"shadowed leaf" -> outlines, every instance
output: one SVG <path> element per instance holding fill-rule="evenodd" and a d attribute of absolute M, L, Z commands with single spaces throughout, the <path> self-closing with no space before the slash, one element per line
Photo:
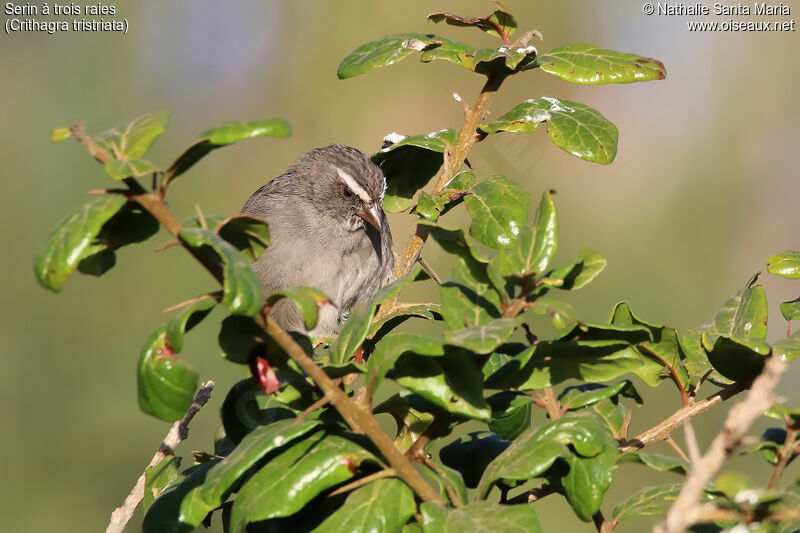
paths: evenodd
<path fill-rule="evenodd" d="M 198 384 L 198 373 L 190 364 L 174 356 L 175 352 L 167 340 L 166 327 L 162 326 L 153 333 L 142 349 L 139 361 L 137 374 L 139 407 L 144 412 L 160 419 L 170 422 L 180 419 L 191 404 Z"/>

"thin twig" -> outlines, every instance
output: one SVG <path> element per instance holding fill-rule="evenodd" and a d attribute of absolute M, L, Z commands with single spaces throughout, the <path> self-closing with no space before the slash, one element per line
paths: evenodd
<path fill-rule="evenodd" d="M 420 255 L 418 258 L 418 261 L 423 268 L 431 277 L 437 284 L 442 285 L 443 283 L 442 279 L 440 278 L 429 263 Z"/>
<path fill-rule="evenodd" d="M 767 489 L 771 490 L 776 488 L 782 474 L 790 460 L 794 452 L 796 445 L 795 441 L 798 434 L 798 429 L 789 427 L 787 431 L 784 443 L 778 453 L 778 459 L 776 463 L 771 477 L 768 484 Z"/>
<path fill-rule="evenodd" d="M 707 483 L 713 478 L 744 437 L 752 423 L 777 401 L 774 390 L 781 376 L 787 368 L 787 364 L 778 357 L 768 357 L 763 371 L 754 381 L 747 398 L 733 406 L 729 412 L 721 431 L 713 440 L 708 451 L 700 460 L 693 463 L 677 499 L 667 513 L 665 520 L 653 529 L 659 533 L 671 533 L 682 532 L 702 516 L 703 507 L 699 502 Z"/>
<path fill-rule="evenodd" d="M 192 305 L 201 301 L 210 299 L 219 301 L 222 296 L 222 291 L 216 291 L 216 292 L 207 294 L 194 298 L 184 301 L 164 309 L 162 312 L 164 314 Z"/>
<path fill-rule="evenodd" d="M 532 503 L 558 491 L 556 491 L 550 484 L 542 484 L 505 501 L 506 504 Z"/>
<path fill-rule="evenodd" d="M 681 458 L 688 463 L 691 462 L 689 458 L 683 450 L 672 437 L 673 436 L 668 436 L 666 441 L 676 452 Z"/>
<path fill-rule="evenodd" d="M 701 459 L 701 455 L 698 441 L 690 419 L 687 419 L 683 425 L 687 448 L 689 452 L 689 462 L 693 464 L 697 463 Z"/>
<path fill-rule="evenodd" d="M 130 493 L 125 499 L 122 505 L 113 511 L 105 533 L 121 533 L 124 529 L 144 495 L 145 473 L 148 469 L 158 465 L 165 457 L 173 455 L 176 447 L 188 436 L 188 426 L 192 419 L 207 402 L 216 383 L 210 380 L 202 384 L 195 397 L 193 402 L 181 420 L 174 423 L 158 450 L 137 481 Z"/>
<path fill-rule="evenodd" d="M 464 504 L 460 497 L 446 480 L 445 474 L 429 457 L 424 457 L 423 463 L 441 477 L 447 493 L 456 508 L 462 508 Z"/>
<path fill-rule="evenodd" d="M 375 473 L 365 476 L 345 485 L 342 486 L 328 494 L 329 497 L 348 492 L 365 485 L 376 480 L 388 477 L 392 477 L 396 475 L 396 472 L 391 468 L 386 468 Z"/>

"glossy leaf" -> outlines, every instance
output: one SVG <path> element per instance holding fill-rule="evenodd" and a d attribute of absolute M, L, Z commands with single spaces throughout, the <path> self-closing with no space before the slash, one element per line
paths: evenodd
<path fill-rule="evenodd" d="M 676 483 L 642 488 L 613 509 L 613 518 L 619 521 L 623 521 L 638 516 L 663 515 L 677 498 L 683 486 L 681 483 Z"/>
<path fill-rule="evenodd" d="M 624 380 L 612 386 L 605 386 L 594 383 L 587 383 L 582 385 L 565 388 L 563 392 L 559 395 L 559 399 L 564 409 L 570 410 L 574 410 L 591 405 L 605 399 L 615 398 L 621 394 L 637 399 L 641 405 L 642 401 L 635 389 L 632 382 L 628 380 Z"/>
<path fill-rule="evenodd" d="M 404 391 L 393 395 L 373 409 L 373 414 L 380 414 L 385 413 L 392 416 L 396 424 L 396 434 L 394 438 L 394 443 L 401 451 L 406 452 L 420 437 L 426 431 L 433 421 L 434 416 L 429 411 L 438 409 L 428 402 L 413 394 Z"/>
<path fill-rule="evenodd" d="M 487 402 L 491 408 L 491 420 L 488 425 L 490 430 L 507 440 L 513 440 L 521 433 L 529 428 L 531 424 L 531 406 L 532 400 L 529 394 L 509 391 L 503 391 L 487 398 Z"/>
<path fill-rule="evenodd" d="M 440 286 L 440 290 L 442 306 L 441 313 L 450 330 L 459 330 L 469 327 L 487 325 L 502 316 L 500 300 L 496 292 L 492 290 L 487 278 L 479 272 L 473 273 L 463 258 L 459 258 L 453 269 L 453 274 L 450 281 Z"/>
<path fill-rule="evenodd" d="M 781 276 L 788 279 L 800 279 L 800 252 L 791 250 L 787 250 L 779 254 L 771 256 L 768 260 L 767 265 L 768 272 Z"/>
<path fill-rule="evenodd" d="M 543 475 L 559 457 L 566 457 L 575 453 L 585 458 L 594 457 L 604 452 L 609 441 L 616 450 L 616 443 L 601 421 L 596 416 L 574 416 L 554 420 L 539 428 L 532 428 L 524 432 L 505 450 L 488 465 L 481 478 L 478 490 L 481 497 L 485 497 L 494 483 L 502 479 L 524 481 Z"/>
<path fill-rule="evenodd" d="M 438 193 L 432 195 L 423 191 L 419 195 L 417 203 L 412 212 L 419 215 L 432 222 L 436 222 L 440 216 L 444 214 L 454 207 L 461 203 L 466 195 L 471 194 L 471 189 L 475 183 L 475 174 L 469 171 L 462 171 L 447 183 L 446 187 Z"/>
<path fill-rule="evenodd" d="M 447 146 L 454 146 L 458 132 L 454 129 L 445 129 L 424 135 L 393 137 L 396 141 L 380 150 L 372 156 L 373 162 L 380 167 L 386 179 L 386 188 L 383 205 L 386 212 L 403 212 L 411 206 L 412 200 L 417 191 L 425 187 L 433 176 L 437 173 L 443 162 L 443 154 Z"/>
<path fill-rule="evenodd" d="M 93 141 L 100 147 L 108 151 L 117 162 L 136 162 L 128 170 L 150 172 L 158 169 L 151 163 L 144 161 L 136 161 L 141 159 L 149 149 L 154 141 L 164 132 L 170 116 L 169 111 L 160 111 L 141 116 L 129 123 L 117 125 L 113 128 L 93 137 Z M 126 166 L 119 163 L 113 163 L 105 166 L 106 174 L 115 179 L 125 178 Z"/>
<path fill-rule="evenodd" d="M 251 377 L 240 381 L 233 385 L 228 392 L 222 404 L 220 411 L 222 426 L 227 440 L 234 446 L 238 444 L 250 432 L 257 427 L 288 418 L 293 418 L 298 414 L 287 405 L 275 399 L 275 395 L 266 395 L 258 382 Z"/>
<path fill-rule="evenodd" d="M 790 336 L 773 343 L 772 348 L 772 352 L 774 356 L 779 357 L 783 360 L 788 362 L 800 357 L 800 330 L 795 332 Z"/>
<path fill-rule="evenodd" d="M 540 123 L 546 122 L 549 136 L 552 142 L 565 151 L 582 159 L 601 164 L 610 164 L 616 156 L 618 140 L 618 129 L 598 111 L 584 104 L 547 97 L 526 100 L 492 122 L 479 125 L 481 130 L 486 133 L 509 132 L 521 132 L 532 133 Z"/>
<path fill-rule="evenodd" d="M 708 351 L 719 336 L 725 336 L 735 340 L 765 339 L 767 332 L 767 299 L 763 287 L 753 284 L 757 278 L 753 277 L 747 286 L 726 301 L 711 321 L 700 328 L 708 337 L 702 342 Z"/>
<path fill-rule="evenodd" d="M 192 145 L 187 148 L 170 166 L 166 171 L 166 180 L 170 181 L 185 172 L 197 162 L 213 150 L 242 140 L 263 136 L 270 136 L 280 138 L 288 138 L 292 133 L 290 124 L 282 118 L 272 118 L 257 121 L 245 122 L 230 122 L 207 131 Z"/>
<path fill-rule="evenodd" d="M 619 453 L 616 442 L 609 434 L 602 452 L 593 457 L 584 457 L 577 454 L 571 454 L 565 457 L 569 470 L 560 481 L 568 501 L 579 518 L 584 521 L 589 522 L 600 509 L 604 495 L 611 483 Z"/>
<path fill-rule="evenodd" d="M 600 274 L 604 269 L 607 263 L 606 258 L 594 251 L 584 249 L 579 253 L 579 257 L 576 261 L 557 268 L 545 274 L 544 278 L 540 280 L 542 287 L 538 292 L 543 293 L 550 288 L 557 288 L 563 290 L 577 290 L 584 287 Z"/>
<path fill-rule="evenodd" d="M 458 506 L 469 502 L 469 497 L 467 488 L 460 473 L 456 470 L 445 465 L 439 461 L 430 458 L 431 463 L 436 465 L 437 471 L 425 466 L 430 476 L 438 485 L 439 494 L 442 498 L 451 502 L 451 504 Z"/>
<path fill-rule="evenodd" d="M 145 478 L 144 491 L 142 503 L 142 509 L 146 512 L 153 502 L 163 491 L 167 486 L 178 478 L 178 471 L 181 461 L 181 457 L 169 456 L 165 456 L 159 463 L 152 467 L 148 467 L 145 471 Z"/>
<path fill-rule="evenodd" d="M 553 191 L 548 191 L 543 194 L 536 212 L 532 220 L 527 223 L 522 230 L 518 240 L 508 249 L 502 250 L 490 261 L 488 273 L 496 288 L 501 292 L 505 291 L 504 279 L 509 278 L 518 283 L 532 285 L 529 278 L 544 273 L 557 249 L 558 243 L 558 225 L 556 208 L 552 198 Z"/>
<path fill-rule="evenodd" d="M 226 306 L 232 313 L 253 316 L 260 311 L 262 303 L 260 291 L 260 284 L 246 257 L 233 246 L 218 235 L 208 230 L 193 228 L 180 230 L 179 238 L 192 248 L 211 247 L 222 263 L 224 280 L 222 304 Z"/>
<path fill-rule="evenodd" d="M 493 176 L 473 187 L 472 194 L 465 197 L 465 203 L 473 221 L 470 226 L 470 234 L 483 244 L 493 248 L 509 248 L 513 246 L 527 217 L 530 199 L 528 192 L 503 176 Z"/>
<path fill-rule="evenodd" d="M 335 531 L 355 533 L 370 533 L 380 531 L 399 531 L 406 522 L 416 512 L 416 506 L 413 492 L 405 483 L 398 479 L 389 478 L 375 481 L 352 492 L 347 498 L 344 504 L 324 521 L 314 531 L 321 533 Z"/>
<path fill-rule="evenodd" d="M 367 363 L 367 369 L 366 382 L 373 391 L 377 389 L 387 372 L 391 370 L 397 359 L 404 353 L 410 352 L 418 355 L 433 356 L 444 356 L 444 344 L 440 341 L 432 338 L 410 333 L 394 333 L 388 335 L 379 342 Z"/>
<path fill-rule="evenodd" d="M 185 477 L 181 482 L 170 485 L 153 503 L 146 512 L 142 525 L 142 533 L 187 533 L 193 529 L 181 521 L 182 503 L 187 494 L 194 488 L 203 486 L 209 470 L 218 464 L 219 460 L 215 459 L 190 468 L 182 473 Z"/>
<path fill-rule="evenodd" d="M 236 215 L 229 218 L 218 225 L 215 230 L 223 239 L 231 244 L 243 254 L 251 263 L 257 259 L 270 243 L 270 237 L 268 225 L 264 220 L 247 215 Z"/>
<path fill-rule="evenodd" d="M 536 513 L 532 507 L 526 504 L 508 505 L 499 505 L 489 502 L 474 502 L 459 508 L 446 507 L 424 502 L 420 508 L 423 519 L 423 533 L 430 533 L 500 532 L 507 533 L 538 533 L 542 531 Z"/>
<path fill-rule="evenodd" d="M 445 329 L 444 336 L 448 343 L 452 345 L 461 347 L 480 354 L 487 354 L 492 352 L 496 348 L 508 340 L 517 328 L 519 322 L 515 319 L 496 319 L 484 325 L 473 326 L 454 331 Z"/>
<path fill-rule="evenodd" d="M 408 353 L 399 357 L 394 367 L 394 378 L 398 384 L 453 414 L 461 415 L 471 418 L 486 421 L 490 420 L 490 410 L 482 396 L 483 378 L 480 370 L 475 364 L 471 353 L 455 349 L 446 352 L 442 357 L 431 357 Z"/>
<path fill-rule="evenodd" d="M 209 314 L 217 302 L 213 298 L 209 297 L 198 301 L 182 311 L 180 315 L 168 322 L 166 329 L 166 338 L 168 343 L 175 352 L 179 352 L 182 350 L 185 334 L 194 327 Z"/>
<path fill-rule="evenodd" d="M 321 492 L 353 477 L 360 464 L 365 461 L 378 462 L 374 456 L 354 441 L 338 435 L 319 432 L 294 444 L 274 458 L 251 476 L 239 490 L 230 515 L 230 532 L 243 533 L 247 524 L 275 517 L 289 516 L 301 510 L 307 503 Z M 290 494 L 290 498 L 274 496 Z"/>
<path fill-rule="evenodd" d="M 423 318 L 429 320 L 441 320 L 441 306 L 438 304 L 430 303 L 412 304 L 398 304 L 397 308 L 387 315 L 373 321 L 371 328 L 367 336 L 370 341 L 377 342 L 401 323 L 413 317 Z"/>
<path fill-rule="evenodd" d="M 191 365 L 175 356 L 172 348 L 167 341 L 166 327 L 162 326 L 153 333 L 142 349 L 138 365 L 138 400 L 140 409 L 144 412 L 160 419 L 171 422 L 180 419 L 192 403 L 198 383 L 198 373 Z"/>
<path fill-rule="evenodd" d="M 403 33 L 389 36 L 361 45 L 352 52 L 342 61 L 337 70 L 338 79 L 346 79 L 360 75 L 377 68 L 393 64 L 407 57 L 415 52 L 422 52 L 421 61 L 425 62 L 435 59 L 443 59 L 469 67 L 469 63 L 464 63 L 468 54 L 474 54 L 474 48 L 466 44 L 451 40 L 431 34 L 411 33 Z"/>
<path fill-rule="evenodd" d="M 790 301 L 780 303 L 780 309 L 783 316 L 786 320 L 800 320 L 800 298 Z"/>
<path fill-rule="evenodd" d="M 499 38 L 507 37 L 511 37 L 517 28 L 517 23 L 513 15 L 496 1 L 495 2 L 497 9 L 489 15 L 485 17 L 475 17 L 471 18 L 453 14 L 441 12 L 431 13 L 427 18 L 430 22 L 437 23 L 443 21 L 450 25 L 462 27 L 475 27 L 489 34 Z"/>
<path fill-rule="evenodd" d="M 476 488 L 486 467 L 512 444 L 495 433 L 485 431 L 469 433 L 458 438 L 449 444 L 441 448 L 439 455 L 443 463 L 461 473 L 465 485 L 469 488 Z"/>
<path fill-rule="evenodd" d="M 126 202 L 124 197 L 116 195 L 107 195 L 86 204 L 63 220 L 59 226 L 49 237 L 44 251 L 37 261 L 36 268 L 37 279 L 43 286 L 55 292 L 60 292 L 69 276 L 78 268 L 81 261 L 106 248 L 105 244 L 97 240 L 102 228 L 123 206 Z"/>
<path fill-rule="evenodd" d="M 318 319 L 318 312 L 323 306 L 330 302 L 329 298 L 317 289 L 310 287 L 303 287 L 301 286 L 280 290 L 273 293 L 267 298 L 267 306 L 273 306 L 281 299 L 286 298 L 290 299 L 303 316 L 306 329 L 311 330 L 315 327 Z"/>
<path fill-rule="evenodd" d="M 620 458 L 620 462 L 633 462 L 640 463 L 654 470 L 661 472 L 665 472 L 669 471 L 674 473 L 683 474 L 688 473 L 690 465 L 685 461 L 677 457 L 654 453 L 640 451 L 633 453 L 626 453 Z"/>
<path fill-rule="evenodd" d="M 622 53 L 598 47 L 590 44 L 581 43 L 558 47 L 540 56 L 537 62 L 542 70 L 571 83 L 586 84 L 627 83 L 633 82 L 665 79 L 667 73 L 663 63 L 654 59 L 627 53 Z"/>
<path fill-rule="evenodd" d="M 203 484 L 189 489 L 181 500 L 179 506 L 179 520 L 181 524 L 190 528 L 199 526 L 209 512 L 224 503 L 239 481 L 268 454 L 294 442 L 318 427 L 321 423 L 313 419 L 296 422 L 292 419 L 279 421 L 268 425 L 255 428 L 252 432 L 245 436 L 236 448 L 223 460 L 215 464 L 207 473 Z M 319 440 L 319 433 L 316 438 L 310 437 L 305 440 L 316 442 Z"/>

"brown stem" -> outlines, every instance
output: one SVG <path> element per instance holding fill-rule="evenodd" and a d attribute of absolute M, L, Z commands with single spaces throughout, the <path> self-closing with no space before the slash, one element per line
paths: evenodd
<path fill-rule="evenodd" d="M 781 376 L 787 367 L 787 363 L 777 357 L 773 356 L 767 359 L 763 371 L 753 382 L 752 387 L 746 399 L 738 403 L 731 408 L 721 430 L 712 442 L 707 453 L 698 461 L 694 461 L 678 497 L 667 513 L 664 521 L 653 529 L 660 533 L 682 532 L 701 517 L 704 507 L 700 503 L 700 499 L 707 484 L 717 473 L 742 440 L 751 424 L 775 402 L 774 390 Z"/>
<path fill-rule="evenodd" d="M 775 489 L 779 481 L 782 474 L 794 452 L 795 448 L 795 440 L 798 434 L 798 428 L 787 428 L 786 438 L 782 447 L 779 452 L 778 459 L 776 463 L 771 477 L 768 484 L 767 489 L 770 490 Z"/>
<path fill-rule="evenodd" d="M 308 356 L 303 348 L 267 314 L 262 313 L 253 318 L 270 336 L 312 379 L 323 392 L 352 429 L 368 436 L 398 474 L 424 501 L 445 504 L 438 494 L 414 468 L 379 425 L 376 419 L 361 405 L 351 400 L 325 372 Z M 130 189 L 129 198 L 137 202 L 145 209 L 174 237 L 179 237 L 182 226 L 167 207 L 158 194 L 147 193 L 134 178 L 127 178 L 123 180 Z M 197 250 L 184 243 L 184 247 L 222 284 L 223 276 L 221 264 L 200 254 Z M 106 163 L 112 156 L 107 152 L 92 151 L 93 141 L 84 142 L 77 134 L 76 136 L 99 162 Z M 73 126 L 79 133 L 83 132 L 82 126 Z"/>
<path fill-rule="evenodd" d="M 556 490 L 551 485 L 543 484 L 507 500 L 505 503 L 508 504 L 532 503 L 556 492 Z"/>
<path fill-rule="evenodd" d="M 654 442 L 664 440 L 676 429 L 682 425 L 685 421 L 705 412 L 712 407 L 726 400 L 745 389 L 741 383 L 734 383 L 703 400 L 678 409 L 673 415 L 651 428 L 641 433 L 634 438 L 623 443 L 620 447 L 620 452 L 636 451 Z"/>
<path fill-rule="evenodd" d="M 652 357 L 656 359 L 670 371 L 672 379 L 679 390 L 681 395 L 682 404 L 685 408 L 689 403 L 689 397 L 687 392 L 681 384 L 679 377 L 674 367 L 670 364 L 658 354 L 641 343 L 636 346 L 649 353 Z"/>
<path fill-rule="evenodd" d="M 439 412 L 434 415 L 434 418 L 431 423 L 406 452 L 406 457 L 412 460 L 416 460 L 419 456 L 425 458 L 422 452 L 424 448 L 436 434 L 448 424 L 450 418 L 449 413 L 443 412 Z"/>
<path fill-rule="evenodd" d="M 477 141 L 477 129 L 487 112 L 490 103 L 505 78 L 505 74 L 496 74 L 489 76 L 477 100 L 465 113 L 464 122 L 454 145 L 446 154 L 443 166 L 440 171 L 432 194 L 439 193 L 458 172 L 472 147 Z M 407 273 L 417 260 L 428 235 L 426 227 L 418 225 L 400 257 L 397 268 L 397 276 L 399 277 Z"/>
<path fill-rule="evenodd" d="M 158 465 L 166 456 L 174 455 L 175 447 L 188 437 L 188 426 L 193 418 L 208 401 L 215 384 L 212 380 L 202 384 L 195 397 L 193 402 L 183 417 L 173 425 L 156 453 L 137 481 L 134 487 L 121 506 L 112 513 L 110 521 L 107 527 L 106 533 L 122 533 L 144 495 L 145 473 L 148 469 Z"/>
<path fill-rule="evenodd" d="M 447 481 L 446 481 L 444 472 L 432 461 L 428 457 L 424 457 L 423 462 L 426 466 L 442 477 L 442 481 L 445 487 L 445 490 L 455 506 L 458 508 L 463 508 L 464 503 L 459 496 Z"/>
<path fill-rule="evenodd" d="M 544 405 L 547 412 L 551 419 L 552 420 L 556 420 L 561 418 L 563 414 L 560 402 L 556 397 L 552 387 L 546 387 L 544 390 Z"/>

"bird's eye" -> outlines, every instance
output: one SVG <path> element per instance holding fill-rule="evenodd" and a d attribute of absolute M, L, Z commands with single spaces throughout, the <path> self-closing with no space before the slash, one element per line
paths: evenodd
<path fill-rule="evenodd" d="M 353 194 L 347 186 L 342 186 L 342 193 L 345 198 L 349 198 L 353 197 Z"/>

